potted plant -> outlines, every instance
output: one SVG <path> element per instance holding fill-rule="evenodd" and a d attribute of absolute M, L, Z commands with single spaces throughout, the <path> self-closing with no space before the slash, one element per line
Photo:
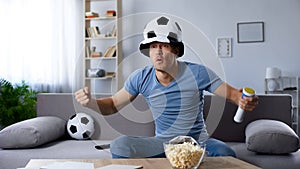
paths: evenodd
<path fill-rule="evenodd" d="M 22 81 L 22 83 L 18 85 L 18 84 L 13 85 L 8 81 L 4 79 L 0 79 L 0 126 L 5 127 L 14 123 L 31 118 L 36 117 L 36 96 L 38 92 L 35 91 L 30 88 L 25 82 L 26 81 Z"/>

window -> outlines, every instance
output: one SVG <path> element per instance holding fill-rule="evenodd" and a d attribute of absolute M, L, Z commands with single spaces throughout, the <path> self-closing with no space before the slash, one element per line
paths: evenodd
<path fill-rule="evenodd" d="M 13 83 L 20 83 L 23 79 L 36 90 L 52 92 L 70 92 L 75 88 L 80 85 L 80 73 L 81 67 L 78 61 L 83 51 L 81 21 L 82 23 L 82 5 L 81 1 L 67 0 L 62 1 L 58 0 L 12 0 L 8 1 L 0 1 L 0 20 L 1 24 L 0 31 L 0 78 L 3 78 Z"/>

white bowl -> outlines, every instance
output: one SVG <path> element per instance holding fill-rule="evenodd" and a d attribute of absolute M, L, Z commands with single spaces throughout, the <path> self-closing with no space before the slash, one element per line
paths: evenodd
<path fill-rule="evenodd" d="M 164 143 L 164 148 L 166 156 L 170 163 L 173 169 L 197 169 L 199 165 L 200 165 L 204 158 L 205 152 L 205 148 L 206 150 L 205 144 L 198 144 L 198 142 L 191 137 L 189 136 L 179 136 L 169 141 Z"/>

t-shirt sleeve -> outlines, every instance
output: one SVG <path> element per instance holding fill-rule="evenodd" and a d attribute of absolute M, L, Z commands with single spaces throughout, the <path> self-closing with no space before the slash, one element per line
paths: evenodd
<path fill-rule="evenodd" d="M 200 86 L 202 86 L 204 90 L 205 90 L 212 93 L 223 83 L 223 80 L 213 71 L 209 68 L 207 67 L 203 67 L 199 74 L 199 79 L 203 79 L 200 82 Z"/>
<path fill-rule="evenodd" d="M 208 90 L 210 92 L 214 92 L 223 82 L 224 81 L 219 78 L 221 77 L 219 77 L 214 73 L 216 75 L 214 79 L 212 79 L 211 84 Z"/>
<path fill-rule="evenodd" d="M 136 96 L 140 93 L 139 88 L 139 84 L 140 72 L 141 70 L 139 69 L 135 71 L 127 78 L 127 80 L 125 82 L 124 86 L 126 91 L 130 93 L 131 95 Z"/>

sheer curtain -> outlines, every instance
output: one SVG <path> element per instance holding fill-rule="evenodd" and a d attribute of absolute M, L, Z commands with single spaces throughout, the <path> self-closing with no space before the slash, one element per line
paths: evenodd
<path fill-rule="evenodd" d="M 0 59 L 0 77 L 8 80 L 13 83 L 19 83 L 23 80 L 29 84 L 34 89 L 39 91 L 58 92 L 72 92 L 82 85 L 82 65 L 80 59 L 83 53 L 83 37 L 82 0 L 0 0 Z"/>

